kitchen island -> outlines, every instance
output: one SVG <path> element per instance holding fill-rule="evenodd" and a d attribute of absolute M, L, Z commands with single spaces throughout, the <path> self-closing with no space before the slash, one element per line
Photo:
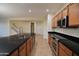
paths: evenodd
<path fill-rule="evenodd" d="M 15 35 L 10 36 L 8 37 L 4 37 L 0 38 L 0 56 L 26 56 L 31 54 L 31 51 L 34 45 L 33 42 L 34 44 L 35 34 L 31 34 L 27 33 L 29 34 L 25 34 L 21 36 Z"/>

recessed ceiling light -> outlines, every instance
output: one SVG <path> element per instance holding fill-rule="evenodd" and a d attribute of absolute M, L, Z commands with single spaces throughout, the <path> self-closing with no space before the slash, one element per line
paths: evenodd
<path fill-rule="evenodd" d="M 32 12 L 30 8 L 29 11 L 30 14 Z"/>
<path fill-rule="evenodd" d="M 49 12 L 49 9 L 46 9 L 46 12 Z"/>

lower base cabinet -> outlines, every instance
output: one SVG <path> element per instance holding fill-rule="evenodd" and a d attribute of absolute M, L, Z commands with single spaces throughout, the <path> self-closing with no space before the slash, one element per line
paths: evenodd
<path fill-rule="evenodd" d="M 10 56 L 30 56 L 31 54 L 31 53 L 33 46 L 35 43 L 33 40 L 33 37 L 30 37 L 27 41 L 23 43 L 20 47 L 10 54 Z"/>
<path fill-rule="evenodd" d="M 72 56 L 72 51 L 65 46 L 61 43 L 59 41 L 59 56 Z"/>
<path fill-rule="evenodd" d="M 26 56 L 26 43 L 24 43 L 19 49 L 19 56 Z"/>
<path fill-rule="evenodd" d="M 52 38 L 50 34 L 48 36 L 48 43 L 54 56 L 78 56 L 78 54 L 69 48 L 61 42 L 59 41 L 58 41 L 56 46 L 56 43 L 53 41 L 55 40 L 53 36 Z M 58 45 L 58 46 L 57 47 L 57 45 Z"/>
<path fill-rule="evenodd" d="M 48 39 L 48 43 L 50 47 L 51 42 L 51 38 L 49 34 Z"/>
<path fill-rule="evenodd" d="M 31 53 L 33 45 L 33 41 L 31 36 L 30 41 L 30 53 Z"/>
<path fill-rule="evenodd" d="M 26 46 L 27 50 L 26 49 L 27 55 L 27 56 L 31 54 L 31 40 L 30 38 L 27 42 Z"/>

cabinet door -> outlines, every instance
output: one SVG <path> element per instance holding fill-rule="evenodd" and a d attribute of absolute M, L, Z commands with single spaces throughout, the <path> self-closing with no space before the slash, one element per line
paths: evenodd
<path fill-rule="evenodd" d="M 55 29 L 57 27 L 57 23 L 58 17 L 57 15 L 55 18 Z"/>
<path fill-rule="evenodd" d="M 33 42 L 32 37 L 30 39 L 30 50 L 33 51 L 32 50 L 33 44 L 32 46 Z M 31 52 L 30 52 L 30 53 L 31 53 Z"/>
<path fill-rule="evenodd" d="M 52 28 L 55 28 L 55 16 L 52 20 Z"/>
<path fill-rule="evenodd" d="M 51 38 L 49 33 L 48 38 L 48 43 L 50 47 Z"/>
<path fill-rule="evenodd" d="M 68 56 L 66 52 L 65 54 L 65 50 L 64 52 L 63 50 L 60 46 L 59 49 L 59 56 Z"/>
<path fill-rule="evenodd" d="M 10 56 L 18 56 L 18 49 L 14 51 Z"/>
<path fill-rule="evenodd" d="M 62 12 L 60 12 L 58 16 L 58 20 L 61 20 L 62 18 Z"/>
<path fill-rule="evenodd" d="M 32 48 L 34 47 L 35 41 L 35 37 L 34 39 L 35 36 L 33 34 L 32 39 Z"/>
<path fill-rule="evenodd" d="M 26 56 L 26 43 L 24 43 L 19 49 L 19 55 L 22 56 Z"/>
<path fill-rule="evenodd" d="M 59 41 L 59 56 L 64 55 L 62 56 L 66 55 L 64 56 L 68 55 L 66 56 L 72 56 L 72 51 L 65 46 L 61 43 Z"/>
<path fill-rule="evenodd" d="M 68 16 L 68 7 L 66 7 L 63 11 L 63 19 L 64 17 L 64 16 Z"/>
<path fill-rule="evenodd" d="M 70 4 L 69 7 L 69 26 L 70 26 L 74 27 L 73 26 L 77 27 L 75 26 L 79 27 L 79 4 L 75 3 L 76 4 Z"/>
<path fill-rule="evenodd" d="M 58 17 L 56 15 L 52 20 L 52 28 L 56 28 L 57 27 L 57 23 Z"/>
<path fill-rule="evenodd" d="M 30 55 L 31 51 L 31 42 L 30 44 L 31 40 L 32 39 L 28 39 L 27 42 L 27 46 L 26 44 L 27 50 L 27 55 Z"/>

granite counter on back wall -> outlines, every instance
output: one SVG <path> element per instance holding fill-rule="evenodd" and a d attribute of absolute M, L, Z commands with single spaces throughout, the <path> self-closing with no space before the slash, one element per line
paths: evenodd
<path fill-rule="evenodd" d="M 17 49 L 25 42 L 30 38 L 31 34 L 25 34 L 25 37 L 21 36 L 22 37 L 19 36 L 18 38 L 18 35 L 15 35 L 13 36 L 0 38 L 0 55 L 3 56 L 10 55 L 13 51 Z"/>
<path fill-rule="evenodd" d="M 55 32 L 48 32 L 51 36 L 52 37 L 58 38 L 59 39 L 59 43 L 60 42 L 70 49 L 71 50 L 78 55 L 79 55 L 79 38 L 67 35 L 61 33 Z"/>

